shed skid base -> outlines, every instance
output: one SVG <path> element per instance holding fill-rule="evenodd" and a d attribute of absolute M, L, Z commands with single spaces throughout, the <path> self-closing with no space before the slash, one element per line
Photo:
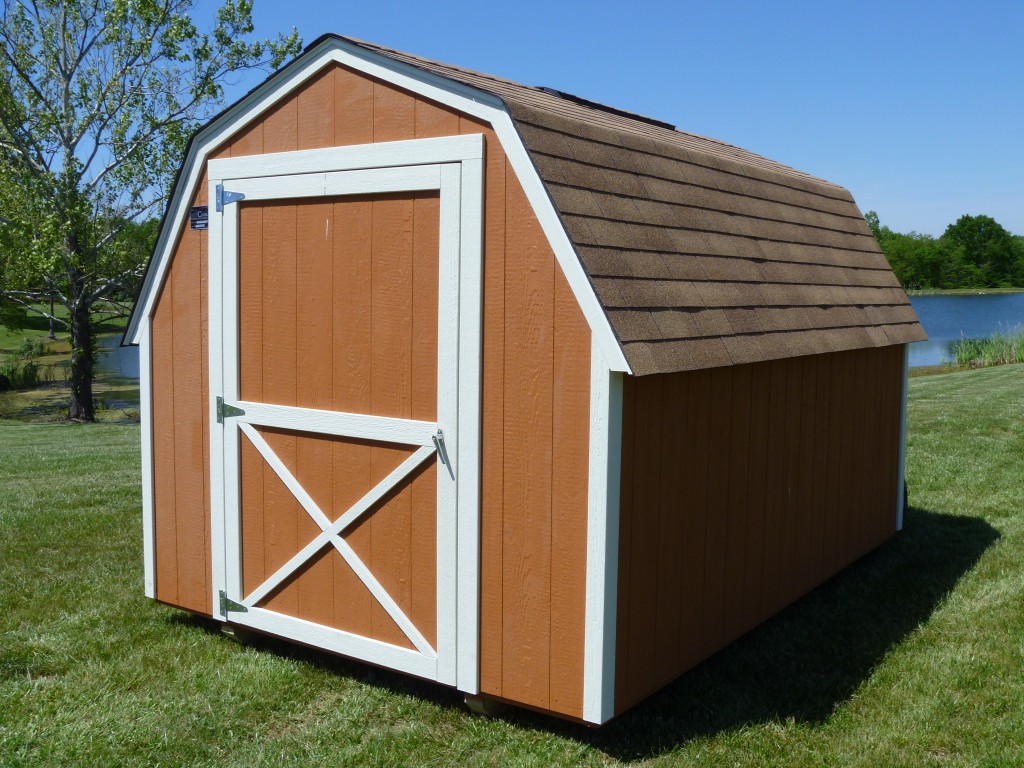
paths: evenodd
<path fill-rule="evenodd" d="M 475 714 L 488 717 L 495 717 L 505 712 L 509 709 L 509 705 L 505 703 L 484 695 L 464 694 L 464 700 L 465 704 L 469 710 Z"/>
<path fill-rule="evenodd" d="M 252 643 L 258 635 L 242 627 L 235 625 L 226 623 L 222 623 L 220 628 L 222 634 L 234 641 L 243 645 L 248 645 Z"/>

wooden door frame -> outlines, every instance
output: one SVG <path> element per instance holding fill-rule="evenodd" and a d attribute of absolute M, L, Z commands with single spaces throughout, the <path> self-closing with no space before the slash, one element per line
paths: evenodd
<path fill-rule="evenodd" d="M 448 622 L 455 629 L 453 669 L 439 671 L 439 678 L 469 693 L 479 693 L 479 634 L 480 444 L 482 301 L 483 134 L 468 135 L 278 153 L 212 160 L 208 164 L 210 202 L 217 200 L 217 188 L 243 192 L 247 200 L 297 197 L 288 190 L 292 180 L 303 176 L 302 189 L 310 189 L 310 180 L 323 180 L 321 195 L 371 193 L 436 188 L 455 191 L 454 204 L 444 202 L 453 196 L 441 194 L 441 242 L 450 237 L 459 243 L 452 274 L 440 274 L 439 301 L 453 302 L 456 308 L 457 344 L 439 346 L 439 366 L 457 370 L 456 429 L 444 432 L 456 469 L 456 506 L 454 544 L 449 555 L 443 557 L 439 540 L 439 568 L 447 568 L 456 594 L 445 601 L 440 593 L 442 574 L 439 570 L 439 605 L 452 605 L 456 615 L 438 618 L 439 644 L 442 624 Z M 238 466 L 226 464 L 225 432 L 217 423 L 216 396 L 227 396 L 224 385 L 237 379 L 238 349 L 224 343 L 227 338 L 237 339 L 237 311 L 225 311 L 226 286 L 238 282 L 238 205 L 229 202 L 209 215 L 209 350 L 212 601 L 214 617 L 225 621 L 218 596 L 227 585 L 226 482 L 239 480 Z M 376 662 L 391 666 L 385 658 Z"/>

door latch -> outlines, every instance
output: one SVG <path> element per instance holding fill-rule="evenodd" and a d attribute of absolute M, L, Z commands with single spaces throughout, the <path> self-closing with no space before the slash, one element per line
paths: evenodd
<path fill-rule="evenodd" d="M 454 478 L 454 471 L 449 459 L 446 448 L 443 430 L 439 428 L 434 436 L 431 436 L 440 461 L 448 470 L 453 480 Z"/>

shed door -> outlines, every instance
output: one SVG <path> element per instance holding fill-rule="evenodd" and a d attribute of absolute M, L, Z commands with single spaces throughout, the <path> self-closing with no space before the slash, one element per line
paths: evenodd
<path fill-rule="evenodd" d="M 479 328 L 460 327 L 463 234 L 461 164 L 433 164 L 222 180 L 222 189 L 245 197 L 225 204 L 221 223 L 223 313 L 222 452 L 224 544 L 221 610 L 229 621 L 445 683 L 457 683 L 458 633 L 463 632 L 463 648 L 475 649 L 476 616 L 459 618 L 459 516 L 476 518 L 475 493 L 459 494 L 460 469 L 476 478 L 476 425 L 460 425 L 460 352 L 479 345 Z M 467 422 L 479 418 L 466 408 Z"/>

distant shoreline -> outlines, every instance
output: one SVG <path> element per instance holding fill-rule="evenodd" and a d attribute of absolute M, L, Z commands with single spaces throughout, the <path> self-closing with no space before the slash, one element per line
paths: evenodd
<path fill-rule="evenodd" d="M 908 296 L 951 295 L 984 295 L 1007 294 L 1015 294 L 1024 293 L 1024 287 L 1016 287 L 1012 288 L 968 288 L 946 289 L 909 289 L 905 291 Z"/>

